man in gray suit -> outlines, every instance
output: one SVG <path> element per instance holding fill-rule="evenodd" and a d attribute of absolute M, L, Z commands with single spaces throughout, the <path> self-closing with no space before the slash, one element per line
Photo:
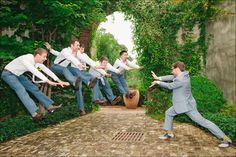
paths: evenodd
<path fill-rule="evenodd" d="M 171 90 L 173 90 L 173 96 L 172 98 L 173 106 L 168 109 L 165 113 L 164 131 L 166 129 L 166 133 L 162 136 L 158 138 L 162 139 L 165 140 L 165 139 L 169 139 L 174 137 L 174 134 L 172 133 L 173 125 L 173 118 L 177 115 L 183 113 L 190 117 L 191 119 L 203 127 L 207 128 L 208 130 L 220 139 L 223 139 L 222 143 L 218 146 L 221 147 L 229 147 L 229 146 L 232 142 L 229 137 L 228 138 L 220 128 L 210 121 L 204 118 L 198 111 L 196 106 L 196 102 L 193 96 L 192 97 L 190 79 L 189 73 L 185 70 L 185 66 L 183 62 L 178 61 L 172 65 L 172 74 L 174 75 L 170 75 L 159 77 L 157 77 L 152 71 L 152 75 L 155 80 L 154 82 L 153 80 L 151 87 L 157 84 L 161 87 L 167 88 Z M 174 81 L 170 83 L 168 83 L 163 81 Z"/>

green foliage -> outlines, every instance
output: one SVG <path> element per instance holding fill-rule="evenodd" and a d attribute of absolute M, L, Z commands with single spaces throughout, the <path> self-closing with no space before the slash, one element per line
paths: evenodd
<path fill-rule="evenodd" d="M 1 44 L 0 51 L 0 58 L 3 59 L 13 59 L 23 54 L 30 53 L 32 54 L 36 48 L 40 47 L 44 47 L 43 45 L 43 41 L 34 41 L 30 39 L 26 39 L 22 41 L 17 41 L 14 37 L 2 36 L 0 38 L 0 46 Z"/>
<path fill-rule="evenodd" d="M 221 110 L 221 112 L 222 114 L 230 116 L 236 118 L 236 106 L 233 104 L 225 104 Z"/>
<path fill-rule="evenodd" d="M 82 31 L 88 28 L 92 28 L 97 26 L 97 24 L 105 20 L 105 13 L 104 9 L 114 5 L 109 3 L 109 0 L 105 0 L 82 1 L 73 0 L 69 1 L 53 0 L 27 1 L 29 0 L 15 1 L 1 1 L 0 18 L 0 25 L 3 30 L 11 30 L 10 36 L 14 39 L 17 38 L 24 41 L 21 45 L 30 46 L 24 43 L 26 39 L 30 39 L 33 41 L 47 41 L 51 42 L 54 41 L 58 44 L 64 45 L 64 46 L 68 44 L 68 42 L 73 36 L 78 37 Z M 5 53 L 7 53 L 12 50 L 4 45 L 8 45 L 8 41 L 4 43 L 1 43 L 1 47 L 5 51 L 0 51 L 2 55 Z M 17 53 L 23 53 L 18 51 Z"/>
<path fill-rule="evenodd" d="M 158 72 L 158 75 L 163 75 L 170 71 L 171 64 L 179 60 L 183 61 L 192 75 L 200 74 L 204 67 L 205 59 L 204 57 L 206 52 L 207 45 L 205 27 L 205 22 L 209 20 L 219 12 L 215 5 L 218 3 L 214 1 L 202 0 L 197 1 L 193 0 L 186 1 L 182 0 L 150 0 L 146 1 L 140 0 L 132 1 L 134 0 L 120 0 L 119 6 L 122 12 L 124 12 L 128 19 L 132 21 L 134 25 L 134 41 L 139 57 L 139 62 L 145 67 L 141 72 L 144 80 L 142 85 L 147 88 L 150 83 L 151 78 L 150 71 Z M 195 26 L 199 28 L 199 35 L 194 35 L 193 30 Z"/>
<path fill-rule="evenodd" d="M 194 76 L 192 77 L 191 78 L 192 92 L 195 99 L 196 99 L 197 105 L 199 112 L 207 112 L 216 113 L 220 111 L 220 110 L 226 102 L 226 101 L 221 90 L 210 80 L 205 77 Z"/>
<path fill-rule="evenodd" d="M 112 34 L 108 33 L 105 33 L 105 30 L 98 30 L 96 34 L 95 42 L 96 44 L 96 48 L 97 58 L 98 60 L 101 56 L 105 56 L 108 57 L 110 63 L 114 63 L 115 61 L 119 56 L 119 52 L 124 49 L 127 50 L 127 49 L 124 45 L 120 45 L 117 41 Z"/>
<path fill-rule="evenodd" d="M 75 104 L 70 106 L 65 106 L 60 110 L 52 114 L 47 114 L 43 120 L 37 123 L 33 122 L 29 115 L 22 115 L 15 118 L 9 119 L 8 121 L 0 122 L 0 142 L 14 138 L 20 136 L 36 131 L 44 127 L 61 122 L 69 119 L 74 118 L 79 116 L 79 112 L 77 112 Z"/>

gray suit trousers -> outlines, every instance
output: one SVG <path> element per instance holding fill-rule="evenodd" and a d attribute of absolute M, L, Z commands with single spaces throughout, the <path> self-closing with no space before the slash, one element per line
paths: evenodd
<path fill-rule="evenodd" d="M 200 114 L 196 108 L 187 112 L 184 113 L 188 116 L 195 122 L 201 126 L 206 128 L 213 134 L 220 139 L 224 139 L 223 138 L 225 135 L 223 131 L 216 125 L 212 122 L 206 119 Z M 172 105 L 165 113 L 165 118 L 164 129 L 167 130 L 172 130 L 173 128 L 173 120 L 174 116 L 179 115 L 177 114 Z"/>

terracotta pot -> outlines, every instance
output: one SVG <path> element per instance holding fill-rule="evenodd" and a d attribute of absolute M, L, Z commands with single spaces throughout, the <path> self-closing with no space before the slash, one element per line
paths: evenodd
<path fill-rule="evenodd" d="M 136 109 L 138 106 L 139 99 L 140 95 L 139 90 L 135 89 L 131 89 L 128 91 L 132 92 L 136 92 L 135 96 L 131 99 L 126 98 L 124 94 L 123 97 L 123 98 L 126 108 L 131 109 Z"/>

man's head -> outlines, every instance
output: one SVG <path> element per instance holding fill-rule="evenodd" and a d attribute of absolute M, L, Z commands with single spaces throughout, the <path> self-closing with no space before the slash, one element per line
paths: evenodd
<path fill-rule="evenodd" d="M 79 50 L 80 46 L 79 40 L 77 39 L 72 39 L 70 42 L 70 46 L 72 50 L 72 52 L 77 52 Z"/>
<path fill-rule="evenodd" d="M 101 57 L 99 60 L 102 67 L 103 65 L 104 69 L 107 65 L 108 63 L 108 58 L 106 57 Z"/>
<path fill-rule="evenodd" d="M 126 61 L 128 58 L 129 57 L 127 51 L 126 50 L 122 50 L 120 53 L 120 58 L 124 61 Z"/>
<path fill-rule="evenodd" d="M 175 77 L 176 77 L 182 72 L 185 70 L 185 66 L 183 62 L 179 61 L 175 62 L 177 63 L 172 64 L 172 73 L 174 76 Z"/>
<path fill-rule="evenodd" d="M 82 42 L 80 45 L 80 52 L 83 53 L 84 53 L 85 47 L 85 46 Z"/>
<path fill-rule="evenodd" d="M 47 60 L 47 51 L 45 49 L 41 48 L 36 48 L 38 49 L 35 49 L 34 53 L 34 57 L 35 63 L 41 63 L 41 64 L 45 61 Z"/>

